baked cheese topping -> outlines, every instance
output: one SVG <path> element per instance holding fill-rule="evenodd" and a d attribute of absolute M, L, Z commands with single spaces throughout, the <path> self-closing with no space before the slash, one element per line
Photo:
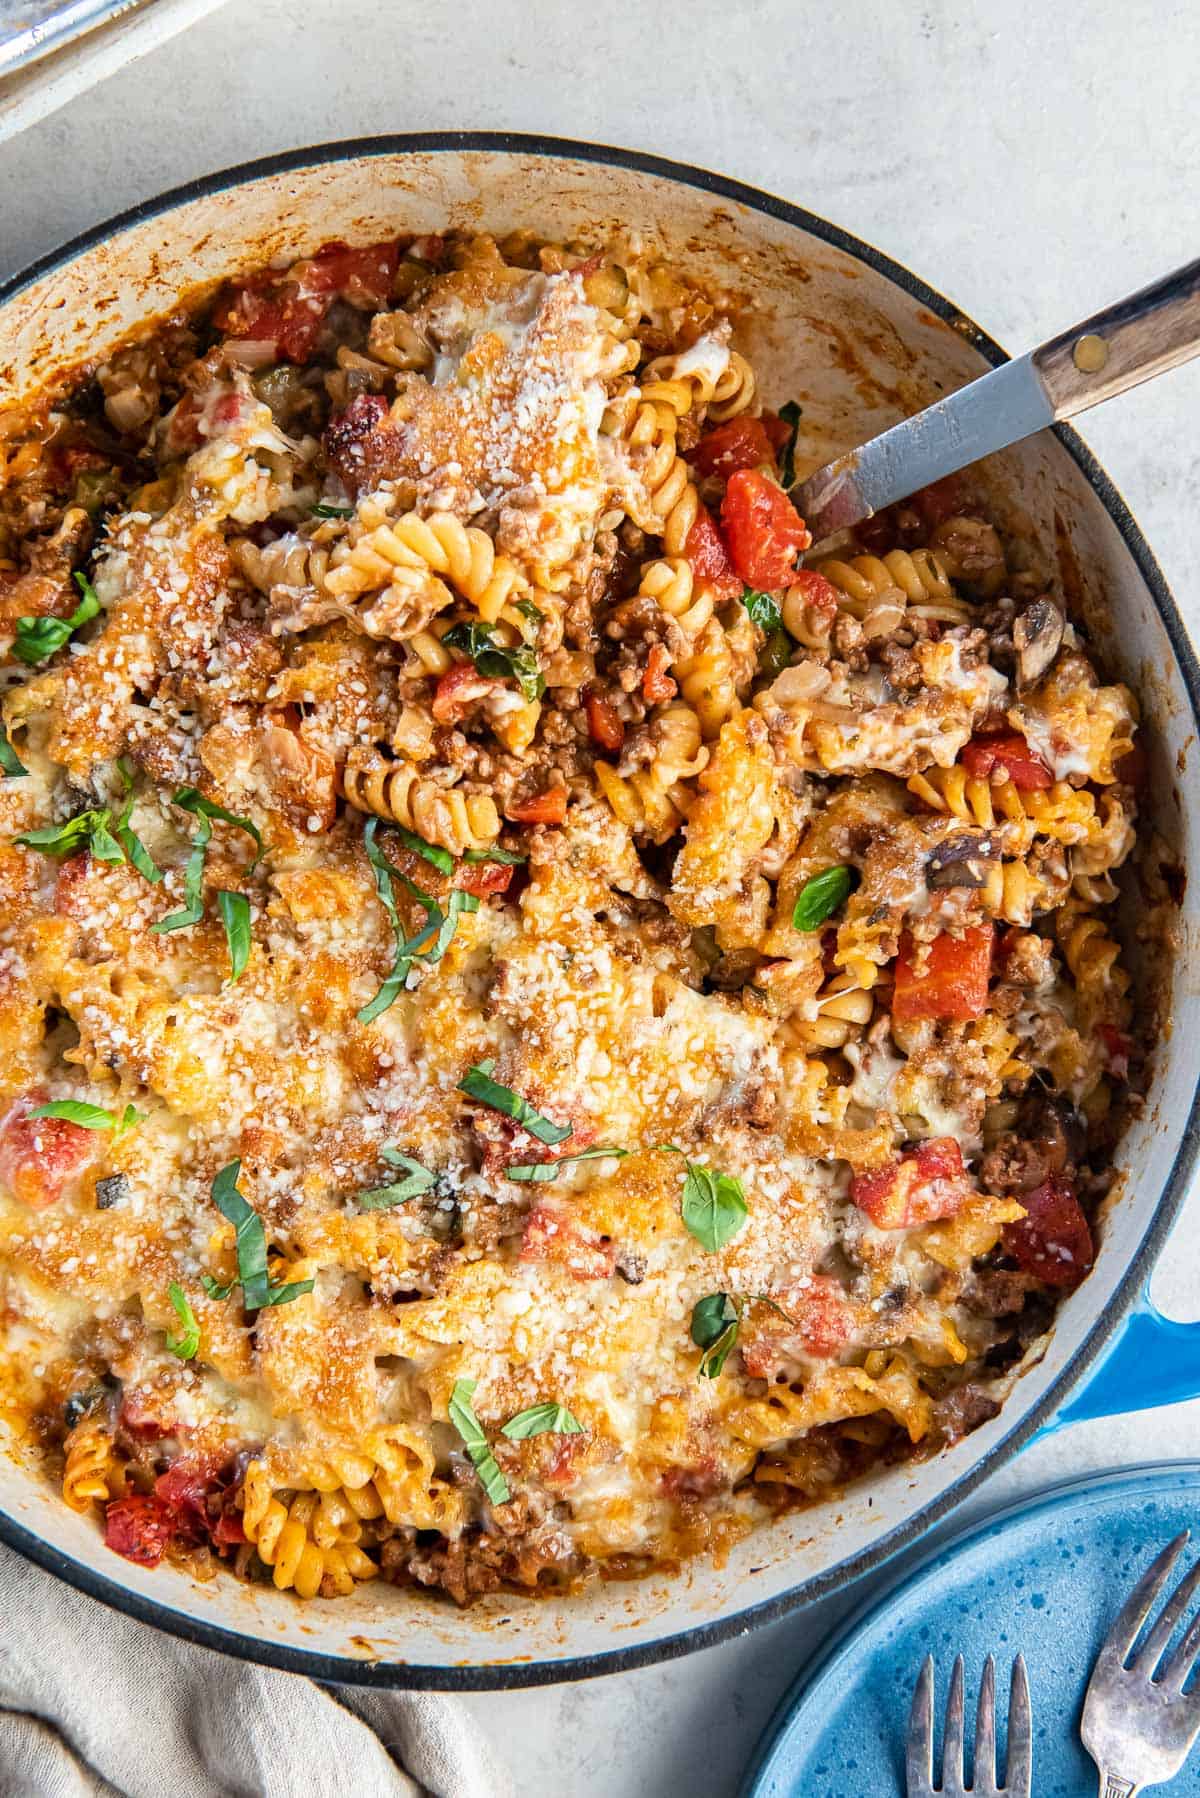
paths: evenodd
<path fill-rule="evenodd" d="M 808 536 L 784 489 L 797 450 L 795 408 L 768 409 L 711 296 L 642 249 L 449 236 L 345 247 L 238 281 L 204 309 L 140 336 L 73 386 L 0 419 L 0 759 L 0 1385 L 8 1412 L 120 1555 L 235 1572 L 329 1599 L 373 1578 L 473 1597 L 631 1572 L 711 1550 L 886 1463 L 949 1443 L 995 1411 L 1064 1292 L 1085 1277 L 1138 1042 L 1110 911 L 1135 835 L 1134 699 L 1103 676 L 1035 544 L 1006 545 L 970 480 L 918 496 L 807 569 Z"/>

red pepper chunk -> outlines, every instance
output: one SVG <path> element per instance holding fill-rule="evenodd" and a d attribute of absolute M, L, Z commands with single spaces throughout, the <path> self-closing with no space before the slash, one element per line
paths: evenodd
<path fill-rule="evenodd" d="M 721 521 L 728 553 L 737 575 L 754 589 L 770 591 L 786 586 L 792 580 L 800 554 L 810 547 L 813 538 L 781 487 L 757 469 L 740 469 L 729 478 L 721 509 Z"/>
<path fill-rule="evenodd" d="M 669 653 L 664 644 L 656 643 L 650 647 L 642 683 L 643 695 L 650 704 L 662 703 L 673 698 L 677 691 L 677 684 L 668 671 L 671 666 Z"/>
<path fill-rule="evenodd" d="M 600 748 L 610 753 L 620 753 L 624 740 L 624 726 L 615 708 L 610 701 L 600 695 L 590 694 L 584 700 L 590 739 Z"/>
<path fill-rule="evenodd" d="M 709 587 L 719 599 L 739 598 L 745 584 L 734 568 L 720 532 L 706 508 L 701 506 L 684 544 L 684 555 L 691 567 L 696 584 Z"/>
<path fill-rule="evenodd" d="M 105 1545 L 128 1560 L 147 1567 L 157 1566 L 174 1531 L 174 1524 L 169 1505 L 155 1496 L 132 1495 L 109 1504 L 106 1510 Z"/>
<path fill-rule="evenodd" d="M 30 1111 L 47 1101 L 48 1094 L 42 1089 L 20 1097 L 0 1120 L 0 1182 L 18 1201 L 35 1210 L 47 1209 L 58 1201 L 67 1185 L 96 1157 L 98 1134 L 62 1118 L 30 1118 Z"/>
<path fill-rule="evenodd" d="M 456 869 L 453 881 L 454 887 L 480 897 L 504 893 L 509 886 L 516 870 L 513 864 L 493 862 L 464 863 Z"/>
<path fill-rule="evenodd" d="M 954 1138 L 936 1138 L 926 1141 L 885 1168 L 854 1176 L 850 1197 L 878 1228 L 888 1230 L 907 1228 L 955 1216 L 970 1193 L 959 1144 Z"/>
<path fill-rule="evenodd" d="M 774 453 L 771 439 L 762 420 L 742 416 L 730 420 L 703 436 L 687 458 L 693 468 L 701 478 L 714 477 L 725 480 L 736 471 L 752 468 L 764 462 L 774 462 Z"/>
<path fill-rule="evenodd" d="M 561 1201 L 543 1198 L 531 1210 L 525 1222 L 519 1259 L 524 1262 L 549 1262 L 563 1267 L 576 1280 L 590 1280 L 608 1278 L 614 1273 L 616 1259 L 615 1245 L 574 1221 Z"/>
<path fill-rule="evenodd" d="M 529 824 L 561 825 L 565 820 L 568 796 L 565 787 L 554 787 L 524 799 L 515 799 L 507 806 L 506 815 L 513 822 Z"/>
<path fill-rule="evenodd" d="M 1079 1285 L 1094 1264 L 1095 1254 L 1090 1227 L 1069 1181 L 1054 1175 L 1045 1184 L 1018 1198 L 1027 1216 L 1004 1227 L 1003 1247 L 1023 1271 L 1050 1287 L 1067 1288 Z"/>
<path fill-rule="evenodd" d="M 465 661 L 456 663 L 440 676 L 431 703 L 431 712 L 436 722 L 452 726 L 462 721 L 474 704 L 502 686 L 499 680 L 479 674 L 472 662 Z"/>
<path fill-rule="evenodd" d="M 998 767 L 1012 780 L 1019 791 L 1046 790 L 1054 784 L 1052 772 L 1038 753 L 1030 749 L 1025 738 L 1017 732 L 979 736 L 965 745 L 961 753 L 962 764 L 974 778 L 989 779 Z"/>
<path fill-rule="evenodd" d="M 827 578 L 814 569 L 799 569 L 790 577 L 789 585 L 800 589 L 806 604 L 830 619 L 836 615 L 838 608 L 838 591 Z"/>
<path fill-rule="evenodd" d="M 982 1015 L 986 1008 L 993 947 L 994 927 L 990 921 L 969 928 L 961 938 L 943 932 L 928 947 L 920 972 L 915 965 L 914 948 L 910 932 L 903 933 L 896 965 L 892 1015 L 902 1021 L 927 1018 L 964 1021 Z"/>

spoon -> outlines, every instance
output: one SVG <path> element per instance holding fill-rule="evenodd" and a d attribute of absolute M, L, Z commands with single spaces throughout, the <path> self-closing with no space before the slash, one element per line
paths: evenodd
<path fill-rule="evenodd" d="M 791 497 L 817 544 L 943 477 L 1179 365 L 1200 353 L 1200 258 L 1100 312 L 1016 360 L 1012 360 L 821 468 L 791 490 Z"/>

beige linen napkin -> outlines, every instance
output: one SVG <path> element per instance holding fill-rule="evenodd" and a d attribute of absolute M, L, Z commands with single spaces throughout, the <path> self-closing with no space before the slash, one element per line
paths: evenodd
<path fill-rule="evenodd" d="M 334 1692 L 300 1676 L 253 1666 L 189 1644 L 120 1615 L 0 1547 L 0 1793 L 5 1798 L 423 1798 L 512 1798 L 512 1787 L 463 1707 L 444 1695 L 382 1692 L 343 1687 Z"/>

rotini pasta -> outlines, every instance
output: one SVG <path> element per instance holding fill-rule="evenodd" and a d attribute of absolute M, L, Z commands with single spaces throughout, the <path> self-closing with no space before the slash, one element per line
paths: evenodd
<path fill-rule="evenodd" d="M 114 1553 L 206 1574 L 217 1563 L 305 1600 L 419 1585 L 458 1601 L 669 1563 L 954 1435 L 999 1404 L 1058 1295 L 1088 1272 L 1111 1154 L 1145 1051 L 1113 919 L 1137 826 L 1136 702 L 1096 667 L 1083 623 L 1060 606 L 1055 558 L 1001 535 L 987 493 L 966 481 L 950 518 L 941 492 L 879 515 L 806 568 L 810 537 L 782 483 L 828 450 L 826 417 L 786 428 L 714 294 L 643 246 L 448 232 L 318 252 L 240 280 L 0 420 L 0 640 L 7 648 L 0 783 L 0 1274 L 4 1287 L 4 1398 Z"/>

